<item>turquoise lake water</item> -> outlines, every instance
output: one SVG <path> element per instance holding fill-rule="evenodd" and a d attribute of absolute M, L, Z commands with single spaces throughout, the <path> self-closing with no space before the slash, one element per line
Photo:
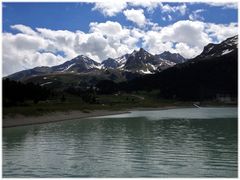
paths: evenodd
<path fill-rule="evenodd" d="M 3 177 L 237 177 L 237 171 L 238 167 L 237 162 L 237 130 L 237 108 L 185 108 L 178 109 L 151 111 L 132 111 L 131 113 L 95 118 L 72 120 L 62 122 L 28 126 L 3 129 Z"/>

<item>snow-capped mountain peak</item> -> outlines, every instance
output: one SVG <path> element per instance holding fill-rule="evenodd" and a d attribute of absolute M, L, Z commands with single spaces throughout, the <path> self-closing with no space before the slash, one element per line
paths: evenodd
<path fill-rule="evenodd" d="M 101 68 L 101 64 L 93 60 L 88 57 L 83 55 L 79 55 L 71 60 L 64 63 L 60 65 L 54 66 L 52 68 L 53 71 L 60 72 L 86 72 L 92 69 L 99 69 Z"/>
<path fill-rule="evenodd" d="M 113 69 L 122 73 L 145 74 L 149 74 L 164 70 L 177 64 L 181 63 L 187 60 L 179 54 L 166 51 L 162 53 L 157 55 L 153 55 L 148 52 L 142 48 L 138 50 L 134 50 L 131 54 L 126 54 L 120 57 L 116 58 L 109 58 L 101 63 L 99 63 L 88 57 L 84 55 L 80 55 L 74 58 L 59 65 L 50 67 L 36 67 L 32 69 L 24 70 L 13 74 L 7 77 L 15 80 L 19 80 L 28 78 L 32 76 L 35 76 L 51 74 L 79 73 L 84 73 L 101 74 L 103 70 L 108 69 Z M 194 63 L 195 61 L 209 59 L 222 56 L 231 57 L 231 55 L 237 53 L 238 43 L 238 36 L 234 36 L 225 40 L 218 44 L 211 43 L 204 47 L 203 52 L 198 56 L 190 60 L 188 60 L 186 64 L 190 63 Z"/>
<path fill-rule="evenodd" d="M 119 64 L 120 66 L 126 63 L 127 60 L 130 55 L 129 54 L 125 54 L 125 55 L 119 57 L 115 59 Z"/>
<path fill-rule="evenodd" d="M 230 53 L 238 48 L 238 35 L 234 36 L 225 40 L 218 44 L 209 43 L 207 46 L 205 46 L 201 54 L 196 57 L 196 59 L 205 58 L 218 57 Z"/>

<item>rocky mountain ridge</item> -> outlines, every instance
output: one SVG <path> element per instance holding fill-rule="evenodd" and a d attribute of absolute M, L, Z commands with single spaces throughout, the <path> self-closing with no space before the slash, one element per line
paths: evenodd
<path fill-rule="evenodd" d="M 134 50 L 131 54 L 126 54 L 120 57 L 116 58 L 109 58 L 105 60 L 101 63 L 99 63 L 88 57 L 83 55 L 80 55 L 70 60 L 65 62 L 62 64 L 50 67 L 43 66 L 41 67 L 36 67 L 32 69 L 21 71 L 13 74 L 7 77 L 16 80 L 21 80 L 28 77 L 32 76 L 36 76 L 46 74 L 53 74 L 76 73 L 85 73 L 97 71 L 105 71 L 111 69 L 121 71 L 125 71 L 133 73 L 144 74 L 152 74 L 156 72 L 156 71 L 160 71 L 173 66 L 176 64 L 170 57 L 169 60 L 158 57 L 158 55 L 153 55 L 148 52 L 142 48 L 138 51 Z M 179 57 L 183 57 L 180 54 Z"/>

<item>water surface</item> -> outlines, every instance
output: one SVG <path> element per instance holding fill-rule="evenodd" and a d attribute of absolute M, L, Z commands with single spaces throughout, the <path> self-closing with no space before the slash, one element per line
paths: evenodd
<path fill-rule="evenodd" d="M 54 123 L 21 127 L 3 129 L 3 176 L 6 177 L 237 177 L 237 108 L 188 108 L 184 109 L 179 109 L 156 111 L 136 111 L 126 114 L 96 118 L 76 120 Z"/>

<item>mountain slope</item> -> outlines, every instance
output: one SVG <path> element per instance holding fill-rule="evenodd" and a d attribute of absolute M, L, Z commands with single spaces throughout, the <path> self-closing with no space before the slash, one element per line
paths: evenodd
<path fill-rule="evenodd" d="M 110 58 L 109 58 L 105 60 L 101 63 L 103 66 L 103 68 L 108 69 L 108 68 L 115 69 L 119 67 L 120 65 L 118 61 L 114 59 Z"/>
<path fill-rule="evenodd" d="M 212 49 L 217 49 L 221 52 L 215 53 L 214 52 L 214 56 L 209 56 L 208 52 L 210 45 L 207 45 L 201 55 L 186 62 L 182 63 L 158 73 L 144 76 L 140 77 L 128 82 L 123 83 L 119 86 L 120 90 L 134 91 L 139 90 L 160 90 L 160 96 L 167 98 L 186 100 L 193 100 L 216 99 L 217 95 L 222 95 L 237 98 L 238 76 L 238 59 L 237 36 L 226 40 L 219 44 L 213 45 Z M 231 51 L 229 50 L 231 47 Z M 227 52 L 229 53 L 222 53 Z"/>
<path fill-rule="evenodd" d="M 8 78 L 15 80 L 19 80 L 21 81 L 28 78 L 41 75 L 54 74 L 74 73 L 86 73 L 90 71 L 93 71 L 101 69 L 101 64 L 96 62 L 93 60 L 85 56 L 81 55 L 76 57 L 71 60 L 59 65 L 50 67 L 36 67 L 32 69 L 21 71 L 8 76 Z"/>
<path fill-rule="evenodd" d="M 91 59 L 86 56 L 82 55 L 80 55 L 75 58 L 60 65 L 51 67 L 52 71 L 55 72 L 87 72 L 93 69 L 101 69 L 101 64 L 96 62 L 95 61 Z"/>
<path fill-rule="evenodd" d="M 11 75 L 7 76 L 7 78 L 17 81 L 22 80 L 31 76 L 36 76 L 40 75 L 47 74 L 51 73 L 52 71 L 50 67 L 43 66 L 41 67 L 36 67 L 32 69 L 25 70 L 18 72 L 17 72 Z"/>
<path fill-rule="evenodd" d="M 41 75 L 55 74 L 76 73 L 84 73 L 100 71 L 108 69 L 114 69 L 117 71 L 124 71 L 129 72 L 135 74 L 135 73 L 144 74 L 151 74 L 162 70 L 175 65 L 173 62 L 156 57 L 146 51 L 142 48 L 138 51 L 133 51 L 133 53 L 124 55 L 115 59 L 111 58 L 106 59 L 101 64 L 83 55 L 80 55 L 74 58 L 59 65 L 50 67 L 38 67 L 31 69 L 18 72 L 7 77 L 14 80 L 19 80 L 21 81 L 28 78 Z M 94 73 L 91 74 L 94 75 Z"/>
<path fill-rule="evenodd" d="M 129 56 L 124 67 L 127 71 L 128 70 L 144 74 L 151 74 L 157 71 L 162 70 L 175 65 L 175 63 L 156 57 L 148 52 L 142 48 L 141 47 L 139 51 L 134 50 Z"/>
<path fill-rule="evenodd" d="M 204 59 L 209 58 L 222 56 L 226 54 L 230 53 L 235 50 L 237 49 L 238 41 L 238 35 L 231 37 L 218 44 L 215 44 L 211 43 L 204 47 L 203 52 L 201 54 L 194 58 L 195 59 Z"/>
<path fill-rule="evenodd" d="M 186 60 L 185 58 L 178 53 L 172 53 L 168 51 L 165 51 L 162 53 L 154 56 L 157 58 L 165 59 L 166 60 L 176 63 L 176 64 L 185 62 Z"/>
<path fill-rule="evenodd" d="M 105 77 L 104 73 L 111 72 L 107 78 L 115 81 L 132 79 L 137 74 L 141 75 L 148 74 L 152 74 L 163 71 L 167 69 L 176 65 L 177 68 L 181 68 L 190 64 L 195 63 L 198 61 L 212 59 L 217 57 L 221 57 L 232 53 L 236 51 L 237 47 L 238 37 L 234 35 L 234 37 L 229 38 L 219 44 L 209 44 L 205 46 L 203 52 L 198 56 L 194 58 L 187 61 L 181 55 L 175 53 L 171 53 L 166 51 L 161 54 L 157 55 L 153 55 L 148 52 L 141 47 L 138 51 L 134 50 L 131 54 L 126 54 L 118 58 L 109 58 L 101 63 L 99 63 L 83 55 L 79 55 L 71 60 L 59 65 L 50 67 L 36 67 L 32 69 L 21 71 L 8 76 L 10 79 L 22 81 L 32 79 L 37 76 L 59 75 L 63 76 L 70 73 L 75 74 L 83 74 L 87 73 L 87 76 L 92 76 L 93 80 L 96 76 L 101 76 Z M 186 61 L 185 63 L 182 62 Z"/>

